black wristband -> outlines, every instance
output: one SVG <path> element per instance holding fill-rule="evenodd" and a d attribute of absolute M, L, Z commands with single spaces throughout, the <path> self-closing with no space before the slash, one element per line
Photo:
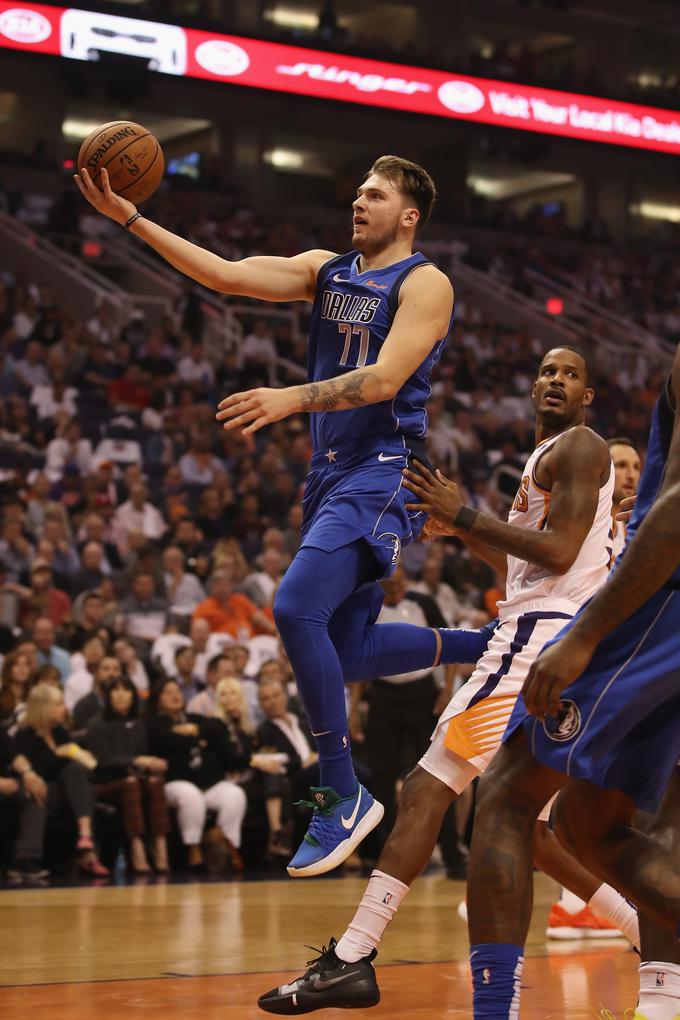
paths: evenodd
<path fill-rule="evenodd" d="M 453 525 L 458 529 L 465 531 L 470 531 L 479 515 L 479 511 L 467 506 L 462 506 L 453 520 Z"/>
<path fill-rule="evenodd" d="M 138 211 L 128 219 L 124 225 L 125 229 L 129 229 L 134 222 L 142 216 L 141 212 Z"/>

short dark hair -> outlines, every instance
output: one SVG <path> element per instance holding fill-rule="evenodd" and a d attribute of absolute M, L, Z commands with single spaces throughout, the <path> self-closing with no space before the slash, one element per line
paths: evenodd
<path fill-rule="evenodd" d="M 418 230 L 425 226 L 429 219 L 437 194 L 436 187 L 429 173 L 420 165 L 404 158 L 392 155 L 378 157 L 364 179 L 374 173 L 383 175 L 402 193 L 412 200 L 414 205 L 418 208 L 420 216 L 416 229 Z"/>
<path fill-rule="evenodd" d="M 223 650 L 212 656 L 209 660 L 207 664 L 207 672 L 213 672 L 217 667 L 220 660 L 224 658 L 227 659 L 232 658 L 227 650 L 223 649 Z"/>
<path fill-rule="evenodd" d="M 541 362 L 541 364 L 549 352 L 553 350 L 566 350 L 575 354 L 580 357 L 584 364 L 586 377 L 586 384 L 590 387 L 592 375 L 590 364 L 588 358 L 582 349 L 576 346 L 565 344 L 556 344 L 549 348 L 543 355 Z"/>
<path fill-rule="evenodd" d="M 636 453 L 638 452 L 634 442 L 630 438 L 623 436 L 619 436 L 617 437 L 609 438 L 607 441 L 607 445 L 609 449 L 616 445 L 628 446 L 633 449 Z"/>

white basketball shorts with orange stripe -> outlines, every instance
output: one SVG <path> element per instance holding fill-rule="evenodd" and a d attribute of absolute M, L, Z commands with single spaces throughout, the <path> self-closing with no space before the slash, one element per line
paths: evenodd
<path fill-rule="evenodd" d="M 485 652 L 467 683 L 458 690 L 440 717 L 431 739 L 430 747 L 418 764 L 458 794 L 477 776 L 484 772 L 499 747 L 510 715 L 530 668 L 544 644 L 553 638 L 571 617 L 569 613 L 549 609 L 549 602 L 544 609 L 513 613 L 503 620 L 496 629 Z M 539 817 L 548 820 L 550 804 Z"/>

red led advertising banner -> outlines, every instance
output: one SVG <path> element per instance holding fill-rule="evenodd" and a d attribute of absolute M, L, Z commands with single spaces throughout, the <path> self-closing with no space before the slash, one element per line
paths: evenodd
<path fill-rule="evenodd" d="M 17 5 L 0 0 L 0 47 L 51 54 L 73 59 L 96 61 L 106 54 L 121 54 L 145 60 L 151 70 L 172 74 L 437 116 L 639 148 L 680 153 L 680 111 L 669 111 L 582 95 L 483 79 L 195 30 L 120 16 L 34 4 Z"/>

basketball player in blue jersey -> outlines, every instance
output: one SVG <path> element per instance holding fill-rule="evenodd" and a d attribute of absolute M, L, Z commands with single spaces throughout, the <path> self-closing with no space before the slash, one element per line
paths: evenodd
<path fill-rule="evenodd" d="M 525 939 L 532 905 L 531 843 L 534 824 L 542 805 L 556 791 L 555 825 L 561 841 L 590 869 L 631 899 L 648 918 L 670 934 L 666 940 L 643 935 L 640 997 L 637 1020 L 672 1020 L 680 1015 L 680 891 L 678 782 L 674 779 L 649 836 L 632 827 L 635 808 L 656 812 L 680 756 L 680 347 L 671 374 L 654 410 L 647 456 L 624 550 L 605 585 L 542 651 L 531 670 L 506 731 L 503 745 L 481 781 L 468 879 L 468 906 L 475 1017 L 517 1018 Z"/>
<path fill-rule="evenodd" d="M 358 189 L 353 206 L 353 250 L 345 255 L 314 249 L 291 258 L 253 257 L 230 263 L 145 219 L 130 202 L 113 193 L 105 170 L 101 174 L 101 193 L 84 168 L 75 178 L 81 193 L 95 208 L 127 227 L 182 272 L 214 290 L 271 301 L 307 300 L 313 303 L 309 341 L 308 384 L 278 389 L 262 388 L 232 395 L 221 402 L 217 416 L 226 428 L 248 434 L 295 413 L 310 412 L 313 455 L 305 492 L 302 543 L 277 592 L 273 613 L 319 750 L 320 787 L 311 789 L 312 820 L 306 837 L 288 867 L 292 876 L 315 876 L 338 866 L 382 817 L 383 807 L 357 782 L 351 758 L 343 673 L 349 678 L 349 659 L 358 677 L 357 649 L 375 650 L 375 642 L 364 640 L 379 611 L 382 593 L 377 581 L 393 572 L 402 547 L 419 534 L 425 515 L 407 512 L 401 473 L 413 453 L 423 460 L 430 378 L 453 321 L 453 292 L 449 279 L 414 248 L 414 237 L 430 216 L 436 186 L 424 168 L 396 156 L 379 157 Z M 411 660 L 438 662 L 442 639 L 436 632 L 394 623 L 386 654 L 400 656 L 403 673 Z"/>

